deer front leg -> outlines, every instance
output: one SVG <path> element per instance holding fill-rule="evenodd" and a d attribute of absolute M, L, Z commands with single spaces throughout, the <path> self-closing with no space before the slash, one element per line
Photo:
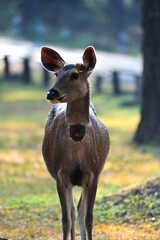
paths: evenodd
<path fill-rule="evenodd" d="M 96 194 L 97 188 L 97 181 L 94 180 L 87 188 L 86 186 L 85 193 L 86 207 L 85 224 L 87 232 L 88 238 L 88 240 L 92 240 L 92 236 L 93 222 L 93 211 Z"/>
<path fill-rule="evenodd" d="M 73 189 L 72 191 L 72 195 L 71 199 L 72 197 L 71 210 L 71 218 L 72 222 L 71 231 L 71 240 L 75 240 L 76 238 L 74 237 L 76 237 L 75 233 L 76 223 L 76 209 L 73 193 Z"/>
<path fill-rule="evenodd" d="M 62 213 L 62 220 L 63 236 L 63 240 L 69 240 L 69 234 L 71 230 L 71 224 L 72 226 L 71 219 L 71 213 L 72 195 L 72 189 L 68 188 L 60 183 L 58 181 L 57 184 L 57 188 L 61 205 Z M 72 239 L 74 240 L 74 238 Z"/>
<path fill-rule="evenodd" d="M 86 204 L 84 194 L 84 190 L 82 190 L 82 192 L 78 205 L 78 219 L 80 230 L 81 236 L 81 240 L 86 240 L 86 235 L 85 220 L 85 214 Z"/>

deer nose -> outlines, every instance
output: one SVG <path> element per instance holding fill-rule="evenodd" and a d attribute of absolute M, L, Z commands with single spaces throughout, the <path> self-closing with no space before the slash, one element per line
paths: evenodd
<path fill-rule="evenodd" d="M 53 100 L 59 96 L 59 94 L 57 90 L 53 89 L 49 90 L 49 91 L 46 96 L 47 100 Z"/>

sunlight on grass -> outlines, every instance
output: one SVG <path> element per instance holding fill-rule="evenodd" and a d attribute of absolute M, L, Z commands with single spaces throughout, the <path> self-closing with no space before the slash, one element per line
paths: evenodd
<path fill-rule="evenodd" d="M 40 100 L 44 98 L 43 93 L 44 95 L 44 90 L 40 89 L 37 92 L 37 88 L 34 86 L 25 85 L 22 87 L 16 83 L 13 86 L 12 84 L 12 89 L 7 89 L 11 87 L 6 84 L 3 85 L 3 89 L 1 89 L 1 95 L 0 97 L 1 101 L 8 102 L 26 101 L 36 101 Z M 12 90 L 14 91 L 11 91 Z"/>
<path fill-rule="evenodd" d="M 104 224 L 97 226 L 95 231 L 99 233 L 100 233 L 101 238 L 99 239 L 110 240 L 124 240 L 135 239 L 152 240 L 150 239 L 158 240 L 160 236 L 160 232 L 155 230 L 151 231 L 151 232 L 146 229 L 148 228 L 143 228 L 142 226 L 144 225 L 139 225 L 139 226 L 138 230 L 137 227 L 133 225 L 131 226 L 127 224 L 124 224 L 120 226 L 116 226 L 113 224 L 104 225 Z"/>
<path fill-rule="evenodd" d="M 1 96 L 1 100 L 5 102 L 5 101 L 10 102 L 22 101 L 31 100 L 33 101 L 41 98 L 43 96 L 39 93 L 34 93 L 23 91 L 25 92 L 18 92 L 10 94 L 4 94 Z"/>
<path fill-rule="evenodd" d="M 139 122 L 139 114 L 135 115 L 128 117 L 130 116 L 125 116 L 122 114 L 117 112 L 117 116 L 115 119 L 115 116 L 109 117 L 111 116 L 107 116 L 107 120 L 106 117 L 100 117 L 101 120 L 107 125 L 109 129 L 112 128 L 115 130 L 120 131 L 130 132 L 135 130 L 137 125 Z"/>
<path fill-rule="evenodd" d="M 15 121 L 10 121 L 2 122 L 1 124 L 1 128 L 4 130 L 9 132 L 10 134 L 13 131 L 15 131 L 15 134 L 17 134 L 19 130 L 35 131 L 35 128 L 37 131 L 36 127 L 37 129 L 37 124 L 32 122 L 26 121 L 18 121 L 18 119 L 15 123 Z M 42 132 L 42 129 L 39 129 L 39 131 L 41 130 Z"/>

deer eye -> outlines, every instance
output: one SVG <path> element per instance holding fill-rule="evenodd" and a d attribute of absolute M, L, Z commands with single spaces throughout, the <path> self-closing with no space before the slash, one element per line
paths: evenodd
<path fill-rule="evenodd" d="M 73 81 L 78 79 L 79 75 L 79 74 L 75 72 L 76 73 L 72 73 L 70 77 L 70 81 Z"/>

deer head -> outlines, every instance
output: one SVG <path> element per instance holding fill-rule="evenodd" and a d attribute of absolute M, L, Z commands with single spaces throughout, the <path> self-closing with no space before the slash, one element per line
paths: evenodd
<path fill-rule="evenodd" d="M 67 64 L 61 57 L 58 53 L 50 48 L 44 47 L 42 47 L 41 52 L 41 58 L 42 64 L 48 71 L 55 72 L 57 77 L 56 83 L 54 85 L 49 91 L 46 97 L 48 101 L 49 99 L 51 103 L 70 102 L 83 97 L 87 94 L 88 90 L 88 77 L 91 73 L 95 66 L 96 62 L 96 56 L 95 51 L 93 47 L 89 46 L 85 50 L 83 54 L 83 64 L 78 63 L 76 64 Z"/>

